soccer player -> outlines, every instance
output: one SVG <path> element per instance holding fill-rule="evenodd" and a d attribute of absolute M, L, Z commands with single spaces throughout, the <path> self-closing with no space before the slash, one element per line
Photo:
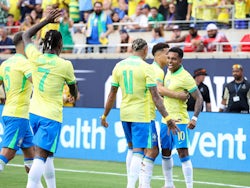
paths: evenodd
<path fill-rule="evenodd" d="M 189 93 L 185 91 L 175 92 L 177 91 L 172 91 L 163 86 L 164 74 L 164 70 L 162 70 L 166 67 L 167 63 L 167 56 L 169 48 L 169 45 L 166 43 L 158 43 L 154 45 L 152 50 L 152 54 L 154 57 L 154 61 L 151 65 L 155 73 L 156 77 L 157 88 L 159 92 L 168 97 L 179 99 L 185 101 L 189 98 Z M 153 117 L 155 117 L 155 108 L 152 108 Z"/>
<path fill-rule="evenodd" d="M 129 146 L 133 147 L 133 154 L 129 168 L 129 173 L 128 177 L 127 188 L 134 188 L 140 172 L 143 160 L 144 169 L 146 170 L 148 178 L 147 182 L 141 182 L 143 188 L 147 188 L 150 187 L 150 182 L 152 174 L 154 159 L 150 156 L 152 149 L 152 144 L 153 140 L 152 136 L 152 128 L 150 110 L 150 100 L 151 94 L 156 107 L 164 118 L 168 128 L 175 133 L 178 129 L 173 121 L 166 111 L 163 105 L 162 100 L 157 90 L 154 72 L 150 66 L 144 61 L 147 55 L 148 50 L 148 46 L 145 40 L 141 39 L 135 39 L 132 44 L 133 55 L 117 63 L 112 72 L 112 84 L 104 112 L 101 118 L 101 122 L 103 126 L 108 127 L 108 124 L 106 118 L 114 104 L 119 86 L 122 91 L 122 103 L 120 109 L 120 116 L 127 141 Z"/>
<path fill-rule="evenodd" d="M 164 91 L 164 94 L 169 97 L 176 98 L 186 101 L 189 96 L 188 92 L 183 91 L 179 92 L 172 91 L 164 87 L 163 84 L 164 76 L 165 74 L 163 69 L 166 67 L 167 63 L 167 55 L 169 47 L 170 46 L 166 43 L 158 43 L 153 46 L 152 53 L 153 57 L 154 55 L 154 61 L 151 65 L 151 68 L 154 70 L 156 78 L 157 88 L 158 91 Z M 152 137 L 155 138 L 153 143 L 153 147 L 151 151 L 152 152 L 151 156 L 154 160 L 156 158 L 159 152 L 158 143 L 158 136 L 156 131 L 155 122 L 156 113 L 155 108 L 156 110 L 153 100 L 151 100 L 151 108 L 152 122 L 151 120 L 152 126 Z M 142 168 L 140 173 L 139 182 L 145 181 L 146 180 L 140 180 L 144 178 L 148 179 L 146 175 L 144 175 L 146 171 L 144 169 L 145 165 L 142 165 Z"/>
<path fill-rule="evenodd" d="M 189 120 L 186 101 L 174 98 L 164 96 L 164 104 L 168 112 L 170 117 L 179 121 L 175 123 L 178 124 L 180 131 L 175 135 L 170 132 L 170 134 L 166 134 L 167 129 L 166 124 L 164 119 L 162 119 L 161 129 L 160 134 L 161 139 L 162 155 L 162 159 L 163 172 L 165 179 L 165 188 L 174 188 L 172 171 L 173 167 L 173 160 L 171 156 L 171 152 L 174 146 L 176 147 L 180 160 L 182 164 L 182 168 L 186 184 L 186 188 L 193 188 L 193 169 L 188 150 L 189 140 L 189 129 L 194 129 L 196 125 L 197 119 L 202 107 L 203 101 L 201 94 L 192 76 L 186 71 L 182 65 L 183 52 L 180 48 L 174 47 L 169 49 L 167 59 L 168 71 L 165 77 L 164 82 L 164 86 L 170 90 L 179 92 L 182 91 L 188 91 L 195 100 L 196 100 L 195 105 L 194 114 L 191 120 Z"/>
<path fill-rule="evenodd" d="M 72 98 L 77 98 L 77 93 L 76 80 L 74 74 L 74 70 L 71 62 L 58 57 L 62 49 L 62 37 L 59 31 L 53 30 L 47 31 L 44 42 L 43 53 L 40 52 L 32 43 L 31 38 L 44 26 L 49 23 L 54 23 L 61 14 L 58 8 L 50 11 L 45 19 L 24 32 L 23 39 L 25 46 L 25 52 L 33 67 L 33 94 L 30 106 L 30 122 L 35 134 L 33 141 L 36 147 L 35 150 L 35 158 L 29 173 L 27 188 L 35 188 L 45 170 L 46 172 L 43 176 L 47 176 L 46 180 L 47 186 L 51 188 L 56 187 L 53 160 L 48 156 L 53 156 L 57 149 L 58 142 L 60 135 L 62 120 L 62 109 L 63 103 L 62 96 L 63 88 L 65 81 L 69 86 Z M 46 164 L 46 170 L 45 169 L 45 161 L 51 165 Z"/>
<path fill-rule="evenodd" d="M 24 49 L 24 44 L 22 40 L 22 32 L 19 32 L 14 35 L 13 42 L 16 48 L 16 54 L 6 60 L 1 64 L 0 69 L 0 84 L 4 83 L 6 95 L 6 102 L 4 106 L 2 114 L 2 118 L 4 123 L 4 134 L 0 156 L 0 172 L 4 170 L 4 166 L 11 160 L 13 159 L 15 155 L 17 150 L 22 149 L 24 156 L 24 163 L 26 171 L 28 172 L 33 160 L 34 154 L 34 147 L 32 142 L 33 136 L 32 132 L 29 125 L 29 113 L 28 115 L 31 94 L 32 90 L 31 66 L 25 56 Z"/>

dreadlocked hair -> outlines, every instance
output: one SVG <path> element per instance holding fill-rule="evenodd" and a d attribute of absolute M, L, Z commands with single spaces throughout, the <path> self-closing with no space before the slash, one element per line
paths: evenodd
<path fill-rule="evenodd" d="M 62 40 L 62 37 L 60 32 L 56 30 L 50 30 L 46 33 L 43 45 L 43 54 L 46 51 L 51 51 L 53 49 L 58 47 Z"/>

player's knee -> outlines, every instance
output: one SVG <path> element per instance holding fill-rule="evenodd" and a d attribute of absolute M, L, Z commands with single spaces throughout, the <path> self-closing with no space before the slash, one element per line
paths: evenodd
<path fill-rule="evenodd" d="M 179 148 L 181 149 L 177 149 L 179 157 L 180 158 L 185 158 L 189 156 L 188 149 L 186 148 Z"/>
<path fill-rule="evenodd" d="M 156 146 L 151 149 L 147 149 L 146 154 L 148 156 L 152 158 L 156 158 L 158 156 L 159 152 L 159 148 Z"/>
<path fill-rule="evenodd" d="M 162 156 L 167 156 L 167 157 L 171 156 L 171 150 L 167 149 L 162 149 Z"/>

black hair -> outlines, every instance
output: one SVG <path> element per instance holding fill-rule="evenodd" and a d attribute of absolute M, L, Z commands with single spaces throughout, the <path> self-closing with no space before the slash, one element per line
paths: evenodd
<path fill-rule="evenodd" d="M 13 39 L 13 43 L 16 47 L 21 41 L 22 43 L 22 36 L 23 32 L 21 31 L 19 32 L 18 32 L 14 35 Z"/>
<path fill-rule="evenodd" d="M 151 7 L 151 10 L 154 9 L 158 12 L 158 9 L 155 7 Z"/>
<path fill-rule="evenodd" d="M 166 43 L 160 42 L 162 43 L 158 43 L 154 45 L 152 51 L 152 55 L 154 56 L 157 51 L 161 51 L 166 48 L 169 48 L 169 45 Z"/>
<path fill-rule="evenodd" d="M 45 38 L 43 44 L 43 54 L 45 51 L 49 51 L 55 48 L 58 48 L 62 41 L 62 36 L 60 32 L 56 30 L 50 30 L 46 33 Z"/>
<path fill-rule="evenodd" d="M 14 18 L 14 15 L 10 13 L 6 16 L 9 17 L 9 16 Z"/>
<path fill-rule="evenodd" d="M 183 50 L 177 47 L 173 47 L 171 48 L 170 48 L 168 52 L 173 52 L 178 54 L 179 58 L 181 58 L 182 59 L 184 55 Z"/>

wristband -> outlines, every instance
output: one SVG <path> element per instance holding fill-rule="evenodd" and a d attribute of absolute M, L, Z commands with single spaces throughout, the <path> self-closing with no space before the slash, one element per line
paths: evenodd
<path fill-rule="evenodd" d="M 191 119 L 195 121 L 197 121 L 199 119 L 195 116 L 194 115 Z"/>
<path fill-rule="evenodd" d="M 166 121 L 167 122 L 172 119 L 171 118 L 169 115 L 164 118 Z"/>
<path fill-rule="evenodd" d="M 107 116 L 103 115 L 102 114 L 101 119 L 106 119 L 106 117 Z"/>

